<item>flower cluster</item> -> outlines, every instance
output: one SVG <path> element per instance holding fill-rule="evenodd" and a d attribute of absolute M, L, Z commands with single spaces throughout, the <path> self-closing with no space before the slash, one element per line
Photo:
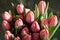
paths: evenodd
<path fill-rule="evenodd" d="M 53 28 L 54 27 L 57 25 L 58 20 L 56 15 L 51 15 L 48 19 L 47 16 L 47 12 L 46 11 L 48 7 L 47 6 L 45 1 L 41 1 L 38 3 L 38 7 L 37 5 L 34 11 L 30 10 L 26 10 L 26 9 L 23 4 L 17 4 L 16 9 L 16 13 L 14 16 L 12 12 L 10 12 L 4 11 L 2 15 L 3 21 L 2 22 L 2 26 L 5 32 L 5 39 L 8 40 L 46 40 L 49 36 L 49 32 L 48 28 L 49 26 Z M 37 10 L 38 10 L 38 11 L 37 12 Z M 37 16 L 37 14 L 38 14 L 38 15 Z"/>

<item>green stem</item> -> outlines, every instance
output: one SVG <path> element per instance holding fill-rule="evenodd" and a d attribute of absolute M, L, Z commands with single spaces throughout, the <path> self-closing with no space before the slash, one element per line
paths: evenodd
<path fill-rule="evenodd" d="M 14 35 L 12 33 L 12 40 L 14 40 Z"/>
<path fill-rule="evenodd" d="M 15 28 L 15 35 L 17 35 L 18 29 L 17 25 Z"/>

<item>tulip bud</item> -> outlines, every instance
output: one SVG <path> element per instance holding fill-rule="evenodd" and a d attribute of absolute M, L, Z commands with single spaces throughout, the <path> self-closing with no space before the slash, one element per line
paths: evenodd
<path fill-rule="evenodd" d="M 32 37 L 31 39 L 34 40 L 40 40 L 40 37 L 39 33 L 34 33 L 33 32 Z"/>
<path fill-rule="evenodd" d="M 46 37 L 47 39 L 49 35 L 49 31 L 46 29 L 42 29 L 44 30 L 41 30 L 40 34 L 40 38 L 46 40 Z"/>
<path fill-rule="evenodd" d="M 44 28 L 48 28 L 48 20 L 45 18 L 43 18 L 40 23 L 41 27 Z"/>
<path fill-rule="evenodd" d="M 38 5 L 38 8 L 41 15 L 45 13 L 44 12 L 46 7 L 46 2 L 44 1 L 40 1 Z"/>
<path fill-rule="evenodd" d="M 18 4 L 16 8 L 17 10 L 18 15 L 19 14 L 23 14 L 24 10 L 24 5 L 22 4 Z"/>
<path fill-rule="evenodd" d="M 29 33 L 29 31 L 27 27 L 24 27 L 21 32 L 21 37 L 22 37 Z"/>
<path fill-rule="evenodd" d="M 31 26 L 31 30 L 34 32 L 38 32 L 40 29 L 40 27 L 37 21 L 34 21 Z"/>
<path fill-rule="evenodd" d="M 19 38 L 18 36 L 13 39 L 15 40 L 21 40 L 20 37 Z"/>
<path fill-rule="evenodd" d="M 9 30 L 10 28 L 10 24 L 5 20 L 2 21 L 2 26 L 4 30 Z"/>
<path fill-rule="evenodd" d="M 23 40 L 31 40 L 31 35 L 28 34 L 21 39 Z"/>
<path fill-rule="evenodd" d="M 28 23 L 32 23 L 34 20 L 34 15 L 32 11 L 29 11 L 26 16 L 26 22 Z"/>
<path fill-rule="evenodd" d="M 48 20 L 50 26 L 54 26 L 53 27 L 57 25 L 58 20 L 56 15 L 52 15 Z"/>
<path fill-rule="evenodd" d="M 9 22 L 12 21 L 12 14 L 7 12 L 6 10 L 2 15 L 3 19 Z"/>
<path fill-rule="evenodd" d="M 15 23 L 15 27 L 19 27 L 17 28 L 22 29 L 23 25 L 23 21 L 21 19 L 17 19 Z"/>
<path fill-rule="evenodd" d="M 11 40 L 12 38 L 12 33 L 9 31 L 5 31 L 5 39 L 7 40 Z"/>

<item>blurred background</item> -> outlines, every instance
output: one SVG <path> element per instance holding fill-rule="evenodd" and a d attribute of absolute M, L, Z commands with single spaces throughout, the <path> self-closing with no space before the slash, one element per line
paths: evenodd
<path fill-rule="evenodd" d="M 2 13 L 5 11 L 9 10 L 12 6 L 11 7 L 11 3 L 12 1 L 15 5 L 15 6 L 19 3 L 21 2 L 18 0 L 0 0 L 0 40 L 4 40 L 4 32 L 1 25 L 2 19 Z M 53 11 L 55 15 L 57 15 L 59 19 L 60 17 L 60 0 L 46 0 L 44 1 L 49 2 L 49 9 L 47 10 L 52 11 Z M 22 0 L 22 2 L 26 8 L 30 8 L 32 10 L 34 8 L 34 4 L 37 3 L 38 5 L 39 1 L 42 1 L 40 0 Z M 60 40 L 60 26 L 58 29 L 51 40 Z"/>

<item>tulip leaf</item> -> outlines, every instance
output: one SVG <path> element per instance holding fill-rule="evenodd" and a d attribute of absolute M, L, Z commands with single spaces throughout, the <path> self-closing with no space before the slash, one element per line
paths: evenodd
<path fill-rule="evenodd" d="M 14 18 L 16 14 L 16 11 L 14 3 L 11 3 L 11 7 L 12 5 L 11 10 L 13 17 Z"/>
<path fill-rule="evenodd" d="M 51 39 L 59 27 L 60 25 L 60 20 L 59 18 L 57 25 L 54 27 L 49 27 L 51 26 L 48 27 L 49 33 L 49 39 Z"/>
<path fill-rule="evenodd" d="M 35 20 L 37 20 L 39 16 L 39 12 L 37 4 L 35 4 L 34 16 Z"/>
<path fill-rule="evenodd" d="M 15 13 L 13 12 L 15 12 L 14 3 L 11 3 L 12 6 L 11 10 L 14 16 Z"/>
<path fill-rule="evenodd" d="M 31 9 L 25 8 L 25 13 L 29 12 L 30 10 Z"/>
<path fill-rule="evenodd" d="M 53 14 L 53 12 L 50 12 L 48 18 L 50 18 Z"/>
<path fill-rule="evenodd" d="M 14 40 L 14 34 L 12 34 L 12 40 Z"/>
<path fill-rule="evenodd" d="M 25 12 L 23 14 L 24 18 L 26 16 L 27 12 L 31 11 L 29 10 L 31 9 L 25 8 Z"/>
<path fill-rule="evenodd" d="M 46 6 L 46 8 L 44 14 L 43 13 L 44 18 L 48 19 L 47 18 L 48 16 L 48 12 L 49 2 L 48 2 Z"/>
<path fill-rule="evenodd" d="M 44 17 L 45 16 L 39 15 L 38 20 L 39 23 Z"/>

